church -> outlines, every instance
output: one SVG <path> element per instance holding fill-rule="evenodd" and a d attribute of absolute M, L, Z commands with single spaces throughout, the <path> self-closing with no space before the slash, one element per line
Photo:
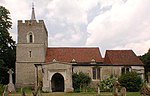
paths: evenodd
<path fill-rule="evenodd" d="M 72 73 L 81 72 L 88 74 L 90 76 L 92 80 L 91 85 L 93 87 L 97 85 L 100 81 L 110 77 L 111 76 L 116 76 L 118 77 L 125 73 L 130 71 L 134 71 L 138 73 L 138 75 L 142 78 L 144 78 L 144 65 L 132 50 L 106 50 L 105 56 L 103 57 L 102 58 L 101 53 L 98 47 L 48 47 L 48 32 L 46 28 L 45 24 L 43 20 L 36 20 L 35 15 L 34 8 L 32 8 L 32 12 L 31 19 L 29 20 L 21 21 L 23 20 L 18 20 L 18 41 L 16 49 L 16 81 L 15 83 L 16 87 L 20 87 L 31 86 L 29 87 L 37 86 L 41 81 L 42 85 L 42 90 L 48 92 L 71 92 L 74 90 L 72 82 Z"/>

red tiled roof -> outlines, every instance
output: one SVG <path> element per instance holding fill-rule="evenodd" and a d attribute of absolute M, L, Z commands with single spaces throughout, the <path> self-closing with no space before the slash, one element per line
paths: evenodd
<path fill-rule="evenodd" d="M 102 59 L 102 57 L 100 53 L 99 48 L 91 48 L 85 47 L 87 48 L 77 48 L 71 47 L 73 48 L 69 47 L 62 47 L 54 48 L 56 47 L 52 48 L 54 47 L 50 48 L 47 48 L 46 59 L 46 63 L 51 62 L 55 59 L 56 61 L 65 62 L 71 62 L 73 59 L 77 62 L 91 62 L 92 59 L 96 60 L 96 62 L 100 62 L 104 61 Z"/>
<path fill-rule="evenodd" d="M 138 58 L 132 50 L 107 50 L 105 56 L 104 60 L 104 64 L 117 65 L 143 65 L 142 61 Z"/>

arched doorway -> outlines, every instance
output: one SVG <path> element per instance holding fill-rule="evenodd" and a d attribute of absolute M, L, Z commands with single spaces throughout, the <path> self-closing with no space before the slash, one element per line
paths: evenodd
<path fill-rule="evenodd" d="M 53 92 L 64 92 L 64 77 L 59 73 L 55 73 L 52 77 L 51 81 L 52 87 L 51 85 L 52 91 Z"/>

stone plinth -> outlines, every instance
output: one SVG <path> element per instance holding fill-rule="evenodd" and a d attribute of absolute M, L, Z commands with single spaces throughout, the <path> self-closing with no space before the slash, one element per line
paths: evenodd
<path fill-rule="evenodd" d="M 13 83 L 9 83 L 8 86 L 8 91 L 11 92 L 16 92 L 15 87 Z"/>

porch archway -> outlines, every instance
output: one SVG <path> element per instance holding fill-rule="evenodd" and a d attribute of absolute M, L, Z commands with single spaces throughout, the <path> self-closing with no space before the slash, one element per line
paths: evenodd
<path fill-rule="evenodd" d="M 55 73 L 52 77 L 51 84 L 52 92 L 64 92 L 64 77 L 59 73 Z"/>

